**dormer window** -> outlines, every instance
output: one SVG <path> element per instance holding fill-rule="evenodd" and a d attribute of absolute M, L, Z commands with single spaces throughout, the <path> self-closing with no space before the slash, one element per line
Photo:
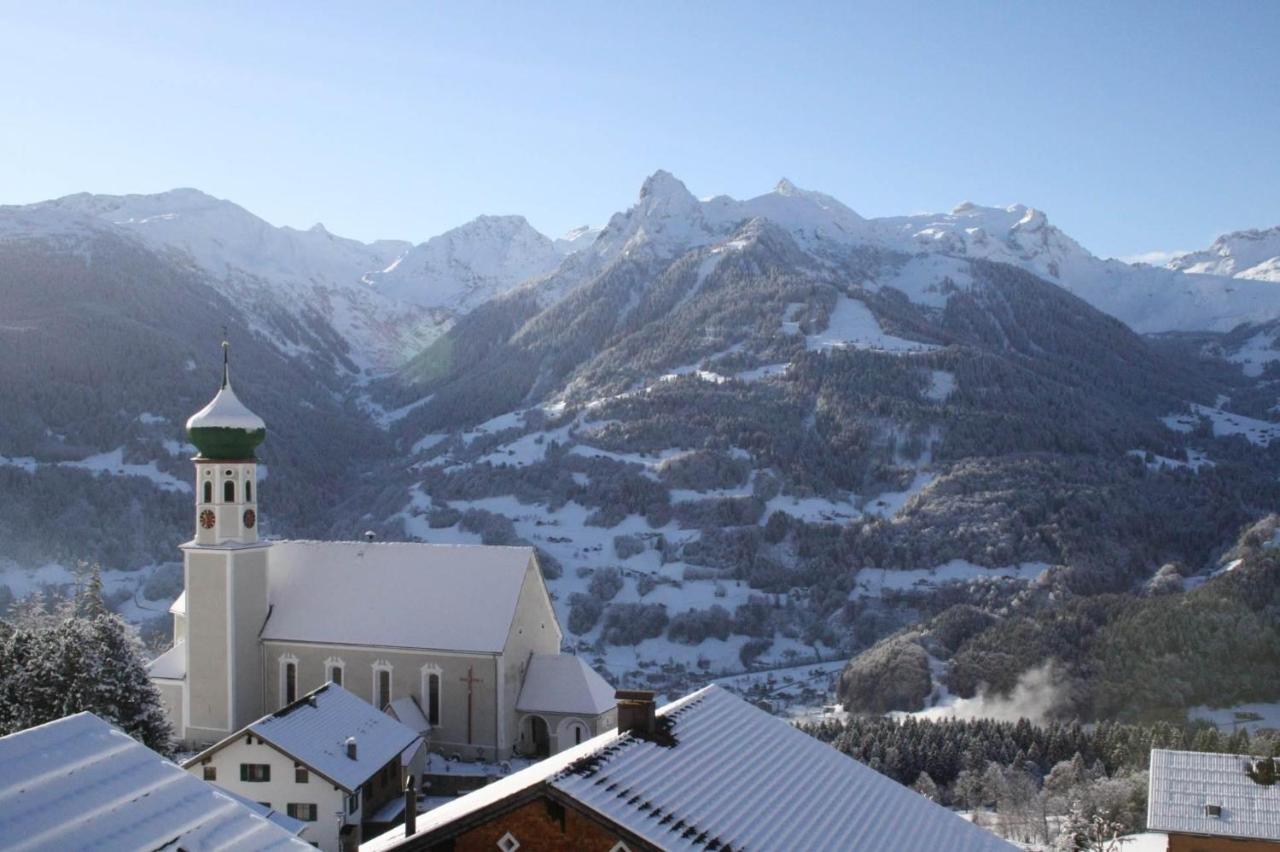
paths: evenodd
<path fill-rule="evenodd" d="M 1215 804 L 1205 804 L 1205 814 L 1207 817 L 1220 818 L 1222 813 L 1221 805 Z"/>

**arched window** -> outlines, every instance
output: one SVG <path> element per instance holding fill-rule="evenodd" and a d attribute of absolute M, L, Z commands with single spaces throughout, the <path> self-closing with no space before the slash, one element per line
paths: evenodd
<path fill-rule="evenodd" d="M 210 481 L 205 481 L 203 485 L 203 503 L 211 503 L 213 500 L 213 483 Z"/>
<path fill-rule="evenodd" d="M 298 658 L 290 654 L 280 657 L 280 689 L 281 707 L 285 706 L 297 700 L 298 694 Z"/>
<path fill-rule="evenodd" d="M 339 658 L 331 657 L 325 660 L 325 664 L 328 680 L 339 686 L 343 686 L 343 680 L 345 665 L 344 661 Z"/>
<path fill-rule="evenodd" d="M 437 672 L 427 674 L 427 694 L 426 699 L 428 714 L 428 722 L 434 726 L 440 724 L 441 675 Z"/>
<path fill-rule="evenodd" d="M 252 494 L 252 481 L 246 481 L 245 486 L 245 502 L 252 502 L 253 499 Z"/>
<path fill-rule="evenodd" d="M 231 503 L 235 502 L 235 483 L 231 480 L 224 481 L 224 502 Z"/>
<path fill-rule="evenodd" d="M 385 709 L 392 699 L 392 682 L 391 678 L 392 668 L 390 663 L 381 660 L 373 664 L 374 684 L 374 706 L 380 710 Z"/>

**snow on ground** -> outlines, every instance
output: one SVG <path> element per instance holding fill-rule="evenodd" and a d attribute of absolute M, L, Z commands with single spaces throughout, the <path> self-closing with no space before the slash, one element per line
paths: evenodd
<path fill-rule="evenodd" d="M 621 453 L 600 449 L 582 444 L 575 444 L 568 452 L 590 458 L 607 458 L 622 462 L 640 465 L 648 469 L 653 469 L 665 461 L 686 454 L 691 451 L 676 448 L 672 448 L 646 453 Z"/>
<path fill-rule="evenodd" d="M 494 417 L 475 427 L 470 431 L 462 433 L 463 442 L 468 445 L 477 438 L 481 436 L 519 427 L 523 424 L 524 412 L 518 410 Z"/>
<path fill-rule="evenodd" d="M 1166 469 L 1172 469 L 1185 468 L 1196 471 L 1205 466 L 1212 467 L 1216 465 L 1204 452 L 1193 449 L 1187 449 L 1188 459 L 1184 461 L 1152 453 L 1138 449 L 1128 450 L 1128 455 L 1141 459 L 1149 470 L 1158 471 Z"/>
<path fill-rule="evenodd" d="M 856 586 L 851 597 L 870 598 L 880 597 L 886 590 L 900 591 L 912 589 L 919 590 L 932 590 L 943 584 L 985 578 L 1005 577 L 1028 581 L 1032 580 L 1049 567 L 1045 562 L 1030 562 L 995 568 L 986 568 L 961 559 L 956 559 L 932 568 L 898 570 L 865 568 L 858 573 Z"/>
<path fill-rule="evenodd" d="M 1280 350 L 1277 346 L 1277 340 L 1273 333 L 1260 332 L 1250 337 L 1233 352 L 1227 356 L 1227 360 L 1241 365 L 1244 375 L 1251 377 L 1261 376 L 1267 364 L 1280 361 Z"/>
<path fill-rule="evenodd" d="M 1230 731 L 1243 727 L 1253 733 L 1262 728 L 1280 729 L 1280 702 L 1275 703 L 1257 703 L 1243 704 L 1225 708 L 1213 708 L 1203 705 L 1190 708 L 1187 715 L 1189 720 L 1203 719 L 1212 722 L 1221 730 Z"/>
<path fill-rule="evenodd" d="M 411 448 L 410 452 L 415 455 L 433 447 L 449 437 L 449 433 L 427 433 L 417 440 Z"/>
<path fill-rule="evenodd" d="M 790 363 L 779 363 L 766 365 L 737 373 L 734 377 L 740 381 L 749 382 L 756 381 L 770 378 L 775 376 L 784 375 L 790 367 Z"/>
<path fill-rule="evenodd" d="M 902 291 L 914 303 L 940 308 L 945 306 L 953 291 L 970 288 L 973 282 L 969 263 L 965 260 L 934 254 L 915 257 L 908 261 L 894 274 L 880 277 L 874 286 L 876 290 L 889 287 Z"/>
<path fill-rule="evenodd" d="M 837 523 L 868 515 L 887 517 L 897 513 L 908 500 L 932 482 L 937 475 L 920 470 L 906 490 L 878 494 L 863 500 L 858 495 L 850 494 L 840 500 L 821 497 L 801 497 L 790 495 L 777 495 L 767 502 L 765 516 L 777 511 L 805 521 Z"/>
<path fill-rule="evenodd" d="M 945 401 L 954 391 L 956 387 L 956 378 L 953 372 L 941 370 L 930 370 L 930 385 L 924 394 L 927 398 L 937 402 Z"/>
<path fill-rule="evenodd" d="M 83 469 L 93 473 L 144 477 L 163 490 L 191 493 L 192 487 L 190 483 L 158 469 L 154 460 L 145 464 L 125 463 L 123 459 L 124 448 L 120 447 L 114 450 L 93 455 L 79 461 L 42 462 L 30 457 L 11 457 L 0 456 L 0 465 L 18 467 L 33 474 L 39 466 L 57 466 Z"/>
<path fill-rule="evenodd" d="M 806 347 L 810 350 L 827 350 L 837 348 L 868 349 L 896 353 L 921 352 L 937 349 L 936 345 L 907 340 L 885 333 L 869 308 L 860 300 L 842 296 L 831 313 L 826 331 L 806 336 Z"/>
<path fill-rule="evenodd" d="M 1176 432 L 1189 433 L 1195 428 L 1200 415 L 1211 420 L 1214 437 L 1242 435 L 1253 444 L 1265 447 L 1280 436 L 1280 424 L 1248 417 L 1224 410 L 1220 407 L 1214 408 L 1198 404 L 1192 404 L 1193 414 L 1175 414 L 1160 418 L 1166 427 Z"/>

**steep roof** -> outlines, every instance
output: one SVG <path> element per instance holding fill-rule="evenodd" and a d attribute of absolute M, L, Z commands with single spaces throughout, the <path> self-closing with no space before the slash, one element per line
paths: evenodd
<path fill-rule="evenodd" d="M 171 648 L 148 664 L 148 674 L 153 678 L 176 680 L 186 679 L 186 667 L 185 640 L 177 640 Z"/>
<path fill-rule="evenodd" d="M 1280 784 L 1265 785 L 1254 782 L 1245 771 L 1252 762 L 1261 759 L 1236 755 L 1155 749 L 1151 753 L 1148 806 L 1148 828 L 1157 831 L 1280 841 Z M 1206 805 L 1217 805 L 1220 809 L 1219 817 L 1207 814 Z"/>
<path fill-rule="evenodd" d="M 0 738 L 0 836 L 6 849 L 117 850 L 176 848 L 209 850 L 234 849 L 306 849 L 310 847 L 264 815 L 255 812 L 221 790 L 193 776 L 87 711 Z"/>
<path fill-rule="evenodd" d="M 706 850 L 715 841 L 734 849 L 852 849 L 865 850 L 944 849 L 954 852 L 1012 850 L 1014 846 L 713 684 L 657 711 L 671 741 L 662 744 L 611 731 L 419 816 L 415 839 L 438 830 L 443 838 L 451 823 L 483 818 L 483 812 L 538 789 L 567 798 L 647 842 L 664 849 Z M 362 852 L 393 848 L 405 841 L 402 825 L 362 846 Z"/>
<path fill-rule="evenodd" d="M 395 719 L 411 729 L 425 736 L 431 730 L 431 726 L 414 696 L 402 696 L 391 701 L 385 711 Z"/>
<path fill-rule="evenodd" d="M 186 762 L 183 766 L 190 767 L 248 731 L 348 791 L 353 791 L 419 739 L 419 734 L 336 684 L 327 683 L 280 710 L 263 717 Z M 351 736 L 356 739 L 356 759 L 347 756 L 346 742 Z"/>
<path fill-rule="evenodd" d="M 615 689 L 580 657 L 566 654 L 536 654 L 531 659 L 516 706 L 517 710 L 525 712 L 547 712 L 593 716 L 604 713 L 616 706 Z"/>
<path fill-rule="evenodd" d="M 504 647 L 515 613 L 525 573 L 533 556 L 533 548 L 396 542 L 348 542 L 276 541 L 269 549 L 269 599 L 273 610 L 262 633 L 264 639 L 488 653 L 499 653 Z"/>

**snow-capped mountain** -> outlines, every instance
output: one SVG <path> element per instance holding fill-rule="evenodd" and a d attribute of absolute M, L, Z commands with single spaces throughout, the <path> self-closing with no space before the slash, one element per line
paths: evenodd
<path fill-rule="evenodd" d="M 1234 232 L 1221 236 L 1207 249 L 1182 255 L 1169 262 L 1169 268 L 1189 273 L 1221 275 L 1238 278 L 1280 282 L 1280 225 L 1267 229 L 1253 229 Z"/>
<path fill-rule="evenodd" d="M 383 295 L 396 300 L 427 307 L 463 312 L 508 290 L 525 281 L 552 272 L 569 250 L 561 250 L 556 243 L 536 230 L 521 216 L 482 216 L 410 249 L 385 269 L 368 277 L 369 283 Z M 583 238 L 584 233 L 578 233 L 574 241 Z"/>

